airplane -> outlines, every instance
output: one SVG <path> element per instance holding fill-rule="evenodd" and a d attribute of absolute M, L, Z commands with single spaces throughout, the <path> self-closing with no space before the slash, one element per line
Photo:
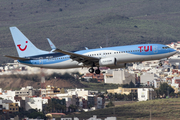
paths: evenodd
<path fill-rule="evenodd" d="M 91 49 L 86 48 L 85 50 L 75 51 L 69 51 L 58 49 L 48 38 L 48 41 L 52 49 L 51 51 L 46 51 L 38 49 L 17 27 L 10 27 L 10 31 L 13 39 L 19 56 L 18 57 L 14 56 L 5 55 L 5 57 L 7 57 L 18 60 L 19 63 L 24 64 L 29 66 L 45 68 L 56 69 L 81 68 L 79 67 L 90 67 L 88 72 L 93 73 L 100 74 L 100 67 L 107 67 L 113 69 L 126 67 L 127 62 L 128 63 L 139 62 L 152 60 L 156 60 L 164 58 L 167 58 L 177 53 L 177 51 L 165 45 L 159 44 L 140 44 L 134 45 L 120 46 L 110 47 Z M 95 71 L 94 67 L 98 67 Z M 159 64 L 162 65 L 161 61 Z"/>

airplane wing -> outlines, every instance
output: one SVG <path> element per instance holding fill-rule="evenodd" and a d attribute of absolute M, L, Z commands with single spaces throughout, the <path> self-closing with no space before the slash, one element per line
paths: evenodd
<path fill-rule="evenodd" d="M 71 52 L 63 50 L 57 49 L 53 50 L 56 52 L 59 52 L 65 54 L 70 55 L 70 58 L 80 63 L 82 63 L 87 66 L 94 65 L 92 64 L 98 65 L 99 64 L 99 60 L 100 58 L 93 57 L 85 55 L 83 55 Z"/>
<path fill-rule="evenodd" d="M 20 60 L 24 60 L 22 61 L 26 60 L 30 60 L 31 59 L 18 57 L 12 56 L 4 55 L 4 57 L 13 58 L 11 59 Z"/>

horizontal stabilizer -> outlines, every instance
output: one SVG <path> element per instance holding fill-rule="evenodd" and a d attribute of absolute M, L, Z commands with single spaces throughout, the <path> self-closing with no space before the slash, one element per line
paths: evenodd
<path fill-rule="evenodd" d="M 31 59 L 18 57 L 5 55 L 3 56 L 10 58 L 17 60 L 29 60 Z"/>

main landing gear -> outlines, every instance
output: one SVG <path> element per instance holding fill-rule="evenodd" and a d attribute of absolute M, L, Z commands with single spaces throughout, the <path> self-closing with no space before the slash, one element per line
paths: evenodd
<path fill-rule="evenodd" d="M 159 66 L 162 66 L 163 65 L 161 61 L 159 62 Z"/>
<path fill-rule="evenodd" d="M 89 71 L 90 73 L 94 73 L 94 69 L 92 68 L 90 68 Z"/>
<path fill-rule="evenodd" d="M 91 73 L 95 73 L 93 72 L 95 71 L 96 74 L 100 74 L 99 66 L 98 69 L 94 70 L 93 68 L 93 67 L 89 69 L 90 74 Z"/>

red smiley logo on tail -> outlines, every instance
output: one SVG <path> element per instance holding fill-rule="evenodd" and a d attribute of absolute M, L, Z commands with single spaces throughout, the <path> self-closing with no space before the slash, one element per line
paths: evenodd
<path fill-rule="evenodd" d="M 21 48 L 20 46 L 22 45 L 20 44 L 17 45 L 18 47 L 21 51 L 25 51 L 27 47 L 27 46 L 26 44 L 25 48 Z M 28 41 L 25 42 L 28 43 Z"/>

